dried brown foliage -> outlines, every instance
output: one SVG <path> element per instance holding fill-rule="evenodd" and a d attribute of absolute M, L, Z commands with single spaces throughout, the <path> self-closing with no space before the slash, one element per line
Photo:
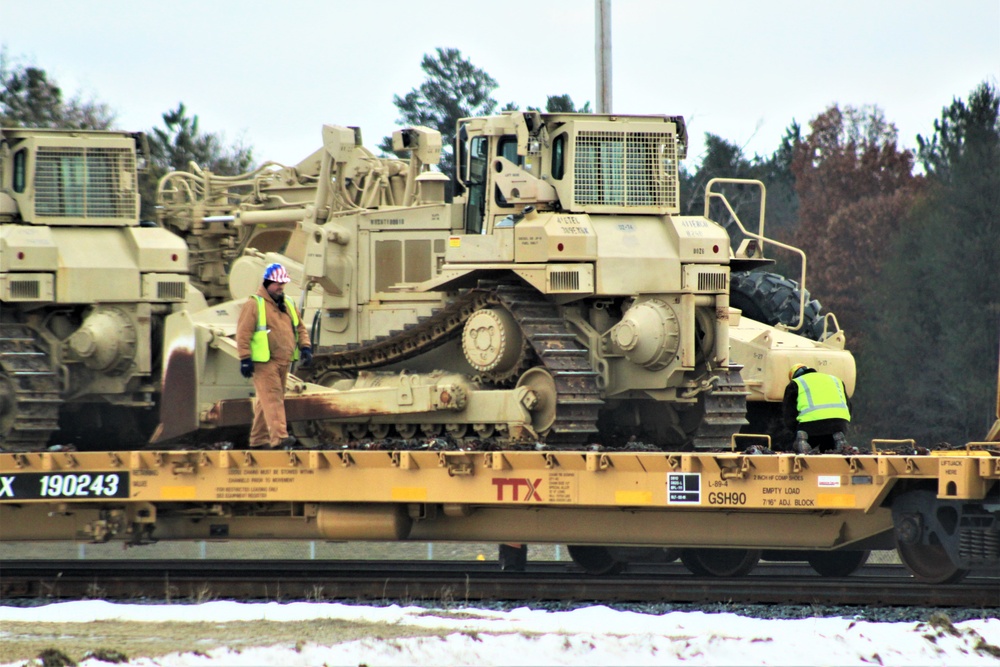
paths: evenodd
<path fill-rule="evenodd" d="M 829 311 L 836 313 L 842 327 L 850 333 L 863 331 L 861 301 L 866 292 L 874 288 L 901 221 L 913 202 L 922 181 L 912 174 L 914 159 L 912 152 L 898 148 L 896 127 L 886 121 L 877 107 L 842 109 L 835 104 L 812 121 L 808 135 L 795 146 L 791 165 L 799 201 L 799 221 L 793 243 L 807 252 L 809 260 L 808 287 Z M 864 342 L 854 336 L 852 346 L 856 351 Z"/>

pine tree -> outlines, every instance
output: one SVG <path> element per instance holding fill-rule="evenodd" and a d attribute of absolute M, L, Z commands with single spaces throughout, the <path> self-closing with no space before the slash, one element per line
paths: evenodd
<path fill-rule="evenodd" d="M 403 126 L 420 125 L 436 129 L 441 133 L 443 149 L 440 170 L 450 177 L 454 176 L 454 145 L 457 120 L 464 117 L 488 115 L 494 112 L 499 104 L 491 95 L 498 85 L 495 79 L 463 57 L 458 49 L 436 48 L 436 55 L 424 54 L 420 68 L 427 74 L 424 82 L 403 96 L 395 95 L 393 101 L 400 113 L 399 124 Z M 378 147 L 386 153 L 392 152 L 392 137 L 385 137 Z"/>
<path fill-rule="evenodd" d="M 77 96 L 64 101 L 62 90 L 55 81 L 50 79 L 45 70 L 35 67 L 11 66 L 5 52 L 0 51 L 0 127 L 58 128 L 69 129 L 90 129 L 105 130 L 111 128 L 115 121 L 115 115 L 106 104 L 84 100 Z"/>
<path fill-rule="evenodd" d="M 200 132 L 198 115 L 189 116 L 184 103 L 179 103 L 177 108 L 162 114 L 163 127 L 155 127 L 149 131 L 149 144 L 150 154 L 147 169 L 140 177 L 140 187 L 143 219 L 150 220 L 155 218 L 156 193 L 159 180 L 170 171 L 189 169 L 192 162 L 201 168 L 218 175 L 236 175 L 248 171 L 253 165 L 252 148 L 241 142 L 227 145 L 221 134 Z"/>
<path fill-rule="evenodd" d="M 578 109 L 569 94 L 563 94 L 561 95 L 553 95 L 547 96 L 545 111 L 548 113 L 593 113 L 588 100 L 582 107 Z"/>
<path fill-rule="evenodd" d="M 867 407 L 866 421 L 897 437 L 916 437 L 928 443 L 948 442 L 958 444 L 982 438 L 993 420 L 1000 331 L 1000 126 L 997 90 L 985 82 L 971 92 L 967 102 L 957 99 L 944 109 L 931 139 L 920 137 L 918 155 L 929 179 L 927 191 L 909 216 L 887 262 L 879 290 L 867 304 L 868 317 L 875 324 L 870 348 L 860 361 L 860 392 Z"/>

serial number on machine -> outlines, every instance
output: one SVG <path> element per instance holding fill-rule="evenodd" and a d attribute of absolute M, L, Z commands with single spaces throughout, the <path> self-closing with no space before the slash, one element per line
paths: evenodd
<path fill-rule="evenodd" d="M 37 499 L 54 498 L 67 499 L 128 497 L 128 473 L 91 474 L 87 473 L 23 473 L 0 477 L 0 499 Z"/>

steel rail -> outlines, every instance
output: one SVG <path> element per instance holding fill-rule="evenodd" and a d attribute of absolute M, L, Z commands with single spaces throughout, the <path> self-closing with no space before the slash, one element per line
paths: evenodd
<path fill-rule="evenodd" d="M 501 572 L 495 562 L 445 561 L 304 561 L 142 560 L 64 561 L 28 560 L 5 562 L 0 569 L 0 603 L 29 598 L 58 600 L 92 598 L 119 600 L 144 599 L 185 602 L 221 599 L 256 600 L 331 600 L 475 602 L 499 600 L 538 601 L 710 603 L 954 607 L 1000 609 L 1000 576 L 973 576 L 958 584 L 943 586 L 914 582 L 901 566 L 866 566 L 848 578 L 823 578 L 806 566 L 783 563 L 763 564 L 747 577 L 728 579 L 691 576 L 680 564 L 634 565 L 620 576 L 589 576 L 569 562 L 529 562 L 525 572 Z"/>

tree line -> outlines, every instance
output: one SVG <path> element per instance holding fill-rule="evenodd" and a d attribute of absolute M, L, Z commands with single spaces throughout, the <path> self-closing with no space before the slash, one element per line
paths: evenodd
<path fill-rule="evenodd" d="M 182 102 L 161 115 L 161 125 L 146 129 L 149 150 L 146 169 L 140 176 L 141 214 L 145 220 L 155 219 L 154 211 L 156 187 L 160 178 L 170 171 L 187 169 L 191 161 L 220 175 L 234 175 L 247 171 L 253 164 L 252 148 L 240 142 L 227 143 L 221 134 L 201 131 L 197 115 L 190 115 Z M 11 63 L 5 51 L 0 51 L 0 127 L 23 127 L 106 130 L 115 128 L 116 116 L 106 103 L 84 99 L 79 94 L 67 98 L 58 84 L 41 68 Z"/>
<path fill-rule="evenodd" d="M 930 136 L 918 136 L 915 152 L 900 146 L 897 129 L 880 108 L 831 105 L 803 126 L 793 120 L 772 154 L 747 156 L 739 145 L 709 132 L 698 167 L 681 169 L 682 212 L 701 214 L 705 184 L 713 177 L 757 178 L 767 185 L 766 235 L 804 249 L 809 257 L 807 288 L 835 315 L 859 364 L 854 426 L 856 439 L 913 437 L 923 444 L 960 443 L 981 438 L 993 420 L 1000 335 L 1000 101 L 995 85 L 985 82 L 944 106 Z M 512 101 L 501 107 L 493 95 L 499 83 L 455 49 L 438 49 L 422 58 L 423 83 L 393 100 L 401 125 L 425 125 L 440 130 L 445 148 L 440 168 L 451 175 L 456 119 L 518 108 Z M 112 128 L 116 118 L 105 103 L 66 96 L 41 68 L 14 66 L 0 53 L 0 126 Z M 149 130 L 150 164 L 143 182 L 143 214 L 150 219 L 156 180 L 170 170 L 185 169 L 191 160 L 220 175 L 246 172 L 253 165 L 253 148 L 241 143 L 227 144 L 221 134 L 203 131 L 182 103 L 161 116 L 162 124 Z M 755 190 L 741 186 L 722 186 L 745 226 L 757 226 Z M 545 112 L 590 112 L 589 102 L 578 108 L 568 94 L 547 96 Z M 800 270 L 795 262 L 778 255 L 777 270 L 795 278 Z M 392 150 L 388 136 L 379 146 L 386 154 Z"/>

